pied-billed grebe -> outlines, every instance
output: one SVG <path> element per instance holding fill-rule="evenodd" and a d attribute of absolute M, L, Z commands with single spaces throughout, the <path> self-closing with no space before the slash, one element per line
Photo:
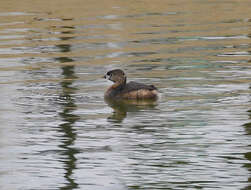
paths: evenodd
<path fill-rule="evenodd" d="M 126 83 L 126 77 L 125 73 L 122 70 L 118 69 L 117 69 L 107 72 L 107 74 L 103 77 L 110 80 L 115 83 L 110 87 L 108 89 L 105 93 L 105 98 L 116 99 L 157 99 L 158 97 L 158 92 L 156 87 L 152 85 L 146 85 L 141 83 L 133 82 Z"/>

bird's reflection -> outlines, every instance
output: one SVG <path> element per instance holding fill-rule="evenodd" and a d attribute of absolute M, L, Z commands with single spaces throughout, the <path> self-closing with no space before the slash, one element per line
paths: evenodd
<path fill-rule="evenodd" d="M 155 100 L 120 100 L 106 99 L 105 97 L 105 101 L 113 110 L 113 111 L 112 115 L 108 117 L 108 121 L 110 122 L 117 123 L 121 123 L 126 117 L 128 112 L 138 112 L 144 109 L 153 109 L 156 107 L 157 103 L 157 101 Z"/>

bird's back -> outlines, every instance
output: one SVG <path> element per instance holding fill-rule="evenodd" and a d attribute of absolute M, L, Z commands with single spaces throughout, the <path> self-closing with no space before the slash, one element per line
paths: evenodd
<path fill-rule="evenodd" d="M 158 94 L 157 89 L 154 85 L 147 85 L 140 83 L 134 82 L 130 82 L 126 84 L 121 92 L 119 93 L 121 97 L 129 99 L 156 99 Z"/>
<path fill-rule="evenodd" d="M 153 85 L 147 85 L 142 83 L 134 82 L 130 82 L 126 84 L 123 90 L 123 92 L 129 92 L 143 89 L 146 90 L 152 91 L 153 90 L 157 90 L 157 88 Z"/>

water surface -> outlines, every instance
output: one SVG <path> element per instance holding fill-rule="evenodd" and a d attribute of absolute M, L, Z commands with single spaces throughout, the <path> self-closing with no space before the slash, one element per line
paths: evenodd
<path fill-rule="evenodd" d="M 0 100 L 0 189 L 73 189 L 94 190 L 154 189 L 250 189 L 251 171 L 250 165 L 251 87 L 251 35 L 250 0 L 215 1 L 181 1 L 163 0 L 117 1 L 109 0 L 104 2 L 84 0 L 62 1 L 40 1 L 35 3 L 29 0 L 20 1 L 13 0 L 0 3 L 0 83 L 1 87 Z M 105 72 L 116 67 L 122 69 L 128 74 L 128 79 L 158 86 L 161 96 L 158 101 L 150 104 L 140 103 L 110 104 L 104 101 L 103 94 L 111 83 L 101 79 Z"/>

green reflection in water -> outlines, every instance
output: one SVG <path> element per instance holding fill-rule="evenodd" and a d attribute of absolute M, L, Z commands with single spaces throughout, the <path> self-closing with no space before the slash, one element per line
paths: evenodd
<path fill-rule="evenodd" d="M 62 95 L 61 93 L 59 98 L 63 100 L 61 104 L 62 106 L 62 110 L 59 114 L 64 122 L 65 123 L 61 124 L 59 129 L 62 136 L 62 144 L 59 146 L 64 150 L 62 154 L 66 158 L 63 160 L 65 173 L 64 177 L 66 180 L 65 186 L 61 187 L 62 190 L 69 189 L 75 189 L 79 186 L 74 180 L 72 176 L 74 169 L 76 169 L 76 163 L 77 159 L 75 156 L 79 151 L 75 148 L 72 147 L 75 142 L 77 134 L 75 128 L 74 130 L 73 124 L 79 119 L 78 115 L 72 114 L 73 111 L 77 109 L 77 105 L 75 103 L 72 97 L 72 93 L 73 95 L 77 89 L 71 86 L 77 77 L 75 75 L 74 66 L 69 65 L 67 66 L 63 66 L 61 67 L 64 78 L 61 83 L 62 91 Z M 67 44 L 57 46 L 61 52 L 70 52 L 71 46 Z M 61 63 L 68 62 L 73 62 L 72 58 L 64 57 L 59 57 L 55 59 Z M 65 40 L 64 38 L 60 40 Z"/>
<path fill-rule="evenodd" d="M 248 185 L 244 188 L 243 189 L 243 190 L 247 190 L 251 189 L 251 183 L 250 185 L 251 181 L 251 163 L 247 163 L 246 162 L 243 166 L 248 169 L 248 170 L 250 174 L 248 179 L 249 185 Z M 243 125 L 245 129 L 246 133 L 246 135 L 251 136 L 251 122 L 247 123 Z M 244 153 L 245 160 L 246 159 L 249 161 L 247 162 L 251 162 L 251 152 L 248 152 Z M 249 118 L 251 121 L 251 110 L 248 111 Z M 249 145 L 250 147 L 251 145 L 251 144 Z"/>
<path fill-rule="evenodd" d="M 60 125 L 60 132 L 63 133 L 62 144 L 59 146 L 64 149 L 63 153 L 66 158 L 64 161 L 65 166 L 63 167 L 66 171 L 64 176 L 68 183 L 63 187 L 60 189 L 74 189 L 78 187 L 78 184 L 74 182 L 74 178 L 71 177 L 73 173 L 73 170 L 76 169 L 76 162 L 77 160 L 75 156 L 78 152 L 78 150 L 74 148 L 72 148 L 76 139 L 76 131 L 73 127 L 73 124 L 80 118 L 76 115 L 71 113 L 78 108 L 77 107 L 72 97 L 71 98 L 71 94 L 74 90 L 75 89 L 70 87 L 73 81 L 63 81 L 61 84 L 63 92 L 60 96 L 65 100 L 67 100 L 62 104 L 63 106 L 63 110 L 59 114 L 62 118 L 64 122 L 64 123 Z M 62 67 L 63 73 L 67 79 L 68 78 L 74 74 L 73 69 L 75 68 L 72 66 L 64 66 L 66 67 Z"/>

